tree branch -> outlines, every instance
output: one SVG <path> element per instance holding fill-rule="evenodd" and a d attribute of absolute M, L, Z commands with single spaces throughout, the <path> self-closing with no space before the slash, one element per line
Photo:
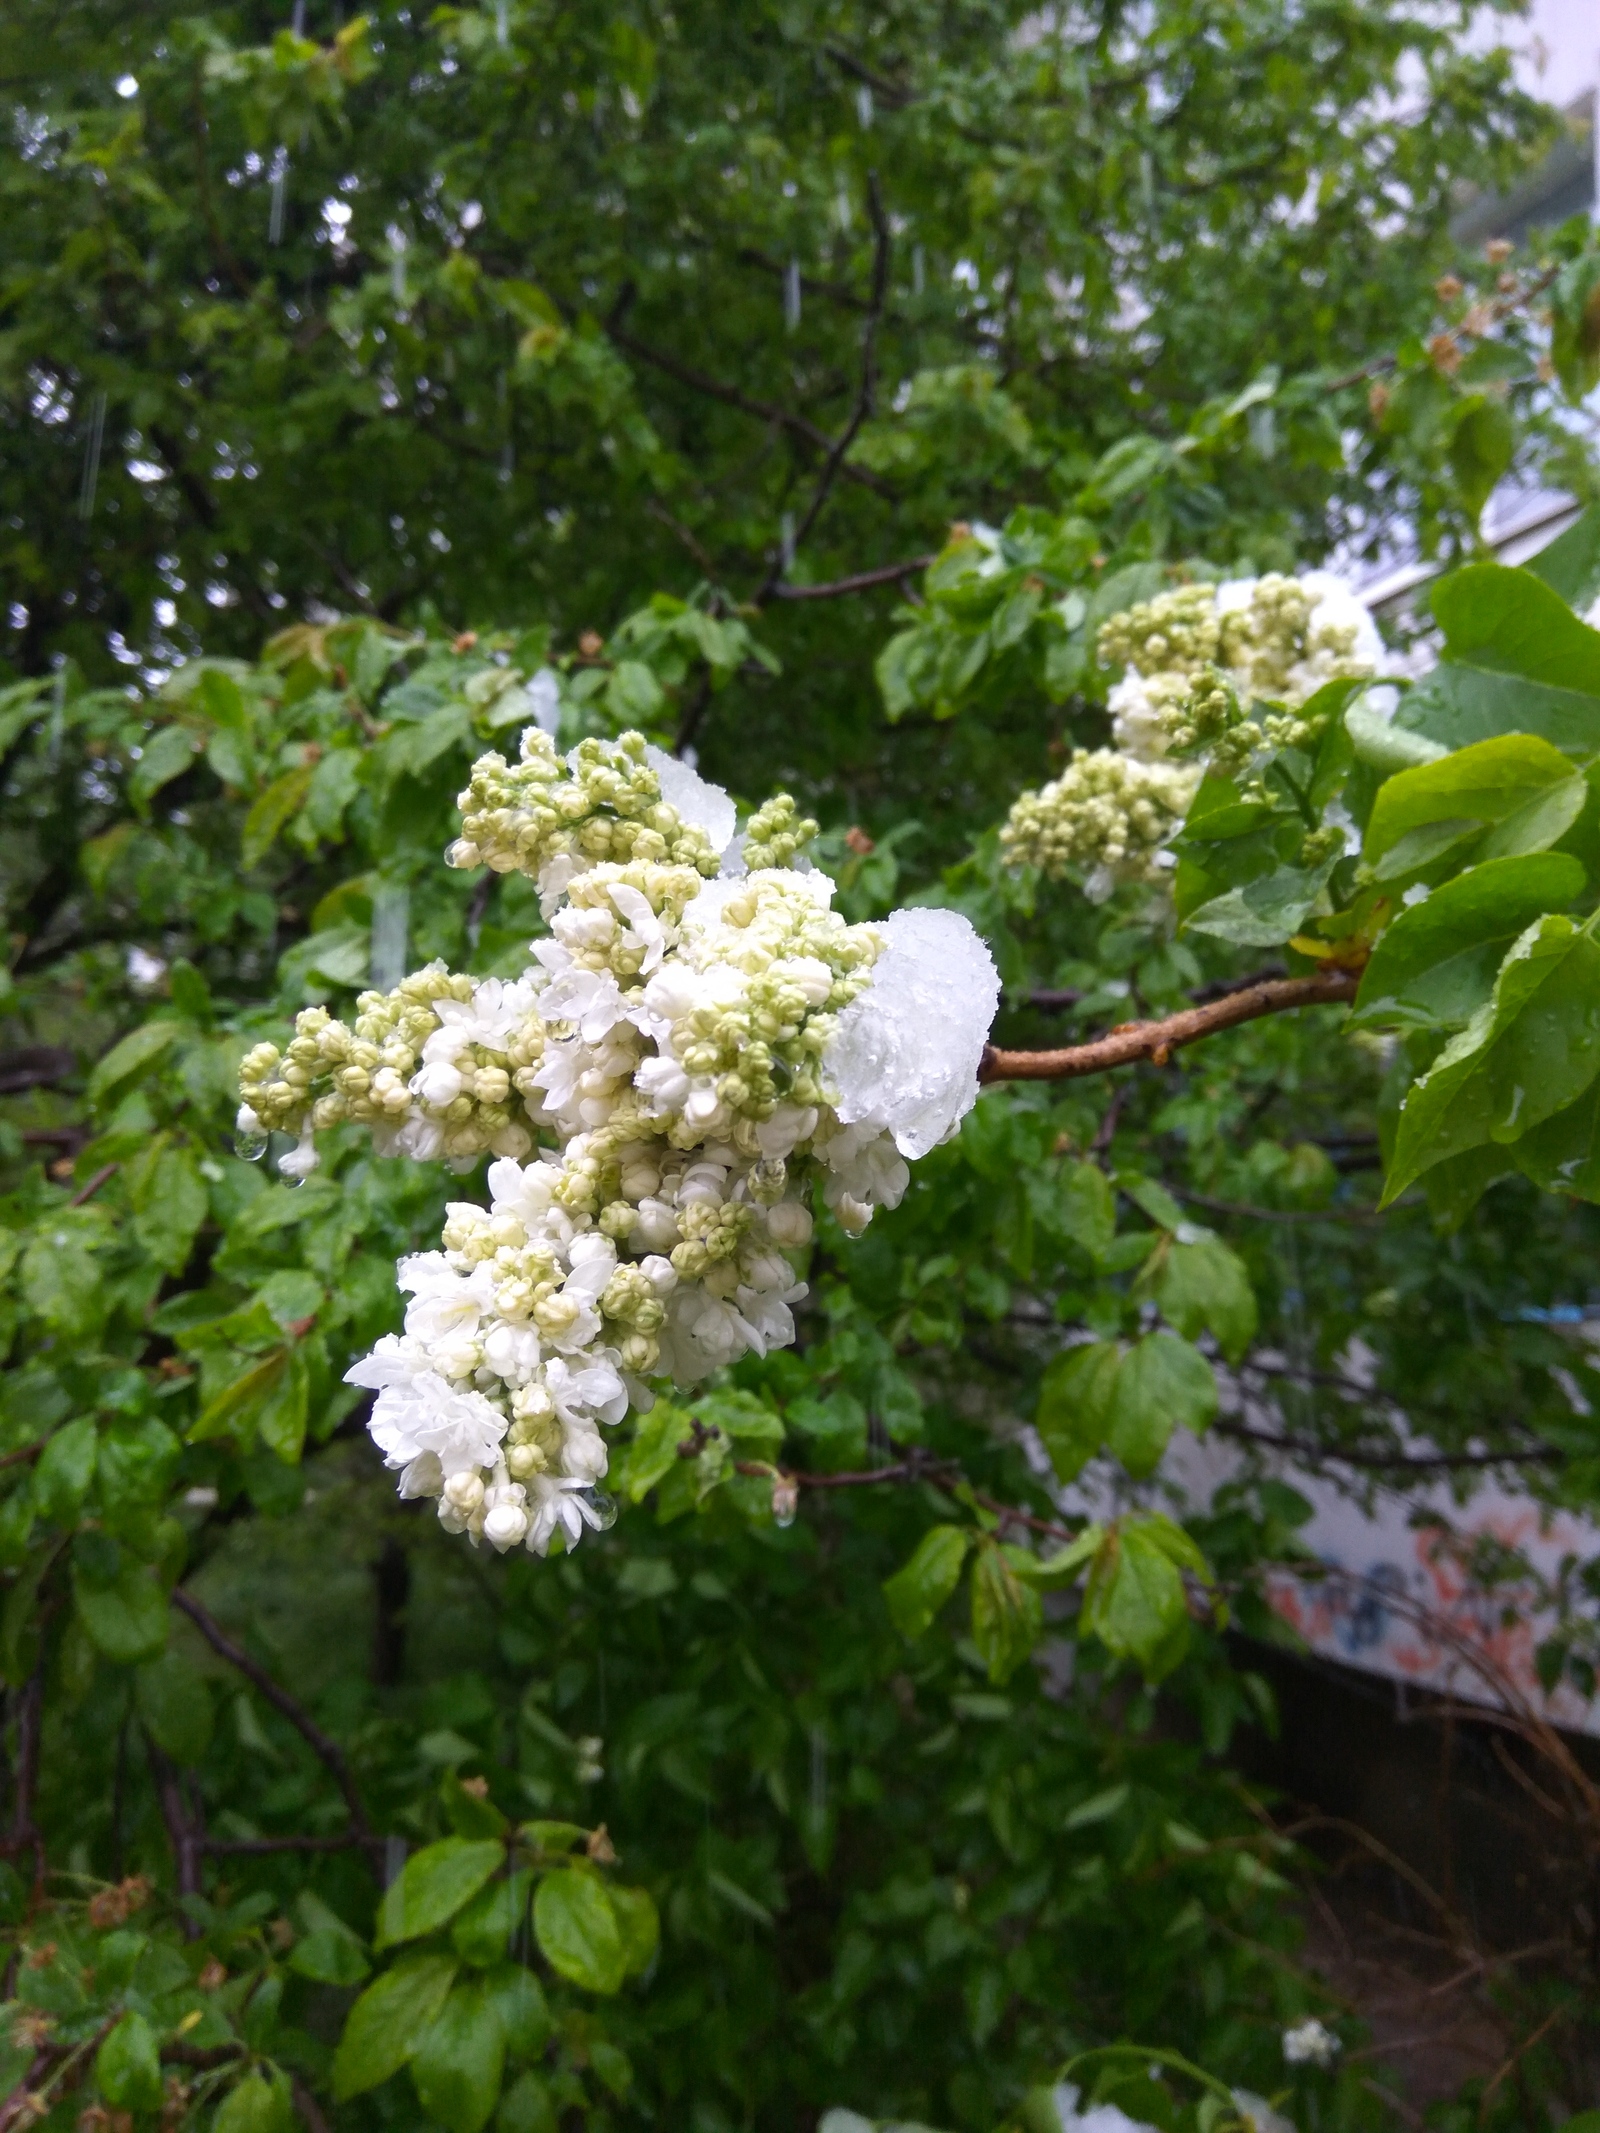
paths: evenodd
<path fill-rule="evenodd" d="M 202 1893 L 201 1859 L 204 1839 L 189 1813 L 178 1768 L 153 1741 L 147 1738 L 147 1751 L 164 1822 L 174 1859 L 179 1897 Z M 184 1935 L 191 1939 L 198 1937 L 200 1929 L 192 1920 L 185 1918 Z"/>
<path fill-rule="evenodd" d="M 1180 1047 L 1253 1019 L 1309 1006 L 1353 1000 L 1359 981 L 1357 974 L 1343 970 L 1321 971 L 1309 977 L 1266 981 L 1159 1021 L 1126 1024 L 1087 1044 L 1047 1051 L 1010 1051 L 987 1045 L 979 1066 L 979 1082 L 1067 1079 L 1097 1074 L 1147 1059 L 1160 1066 Z"/>
<path fill-rule="evenodd" d="M 1340 1448 L 1299 1437 L 1256 1429 L 1244 1424 L 1220 1420 L 1213 1425 L 1218 1435 L 1289 1453 L 1312 1464 L 1329 1461 L 1358 1469 L 1379 1472 L 1427 1472 L 1486 1469 L 1505 1465 L 1562 1463 L 1564 1455 L 1553 1447 L 1544 1446 L 1524 1451 L 1443 1453 L 1406 1455 Z"/>
<path fill-rule="evenodd" d="M 257 1662 L 227 1635 L 202 1605 L 181 1586 L 172 1590 L 172 1602 L 189 1617 L 215 1651 L 249 1679 L 264 1697 L 294 1726 L 329 1770 L 344 1797 L 354 1832 L 361 1842 L 371 1845 L 381 1844 L 371 1826 L 343 1749 L 318 1726 L 302 1706 Z"/>

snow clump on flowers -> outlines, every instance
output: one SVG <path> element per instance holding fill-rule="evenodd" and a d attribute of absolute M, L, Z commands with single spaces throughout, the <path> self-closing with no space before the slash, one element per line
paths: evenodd
<path fill-rule="evenodd" d="M 1020 796 L 1000 834 L 1007 863 L 1036 867 L 1052 880 L 1078 870 L 1088 896 L 1099 902 L 1124 883 L 1155 882 L 1173 862 L 1167 847 L 1186 815 L 1207 764 L 1228 776 L 1246 771 L 1262 752 L 1314 744 L 1323 722 L 1302 716 L 1305 704 L 1329 680 L 1369 678 L 1385 657 L 1369 613 L 1341 581 L 1325 572 L 1178 587 L 1109 618 L 1099 629 L 1096 648 L 1102 665 L 1124 671 L 1109 693 L 1113 747 L 1075 752 L 1060 778 Z"/>
<path fill-rule="evenodd" d="M 450 864 L 522 871 L 537 882 L 550 934 L 532 944 L 533 971 L 513 981 L 464 977 L 430 965 L 389 994 L 363 994 L 352 1030 L 318 1007 L 301 1014 L 287 1051 L 257 1045 L 241 1068 L 240 1135 L 255 1143 L 271 1128 L 299 1137 L 282 1167 L 293 1177 L 316 1165 L 315 1131 L 348 1122 L 369 1126 L 377 1151 L 467 1167 L 489 1150 L 489 1205 L 451 1204 L 439 1249 L 400 1262 L 406 1321 L 347 1374 L 376 1395 L 369 1429 L 405 1496 L 436 1498 L 444 1526 L 502 1551 L 520 1544 L 538 1553 L 608 1521 L 606 1429 L 652 1404 L 651 1378 L 690 1388 L 718 1369 L 794 1341 L 793 1305 L 807 1294 L 790 1256 L 810 1242 L 814 1187 L 852 1235 L 905 1193 L 912 1160 L 952 1132 L 977 1095 L 977 1066 L 999 993 L 993 962 L 965 919 L 945 911 L 899 912 L 881 926 L 849 924 L 831 908 L 833 882 L 802 861 L 815 827 L 782 795 L 753 815 L 740 841 L 728 796 L 635 735 L 582 742 L 564 762 L 533 727 L 514 766 L 491 754 L 474 767 Z"/>

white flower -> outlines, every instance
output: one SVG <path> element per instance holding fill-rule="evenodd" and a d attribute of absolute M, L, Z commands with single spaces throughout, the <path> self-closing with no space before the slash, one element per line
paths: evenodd
<path fill-rule="evenodd" d="M 278 1161 L 279 1174 L 294 1185 L 301 1182 L 319 1167 L 320 1158 L 315 1147 L 312 1129 L 308 1125 L 302 1132 L 295 1148 L 284 1154 Z"/>
<path fill-rule="evenodd" d="M 1341 2039 L 1316 2017 L 1308 2017 L 1283 2031 L 1282 2044 L 1284 2060 L 1291 2066 L 1308 2065 L 1326 2069 L 1334 2064 L 1342 2048 Z"/>
<path fill-rule="evenodd" d="M 1251 2092 L 1236 2088 L 1231 2091 L 1233 2103 L 1243 2122 L 1244 2133 L 1296 2133 L 1296 2128 L 1288 2118 L 1274 2109 L 1266 2100 Z"/>
<path fill-rule="evenodd" d="M 435 1493 L 435 1488 L 421 1486 L 435 1471 L 444 1481 L 454 1474 L 479 1469 L 493 1462 L 507 1427 L 507 1420 L 481 1392 L 457 1390 L 435 1373 L 426 1372 L 401 1383 L 393 1383 L 380 1390 L 367 1429 L 391 1470 L 404 1469 L 401 1494 Z"/>
<path fill-rule="evenodd" d="M 661 964 L 667 948 L 666 934 L 660 919 L 643 893 L 624 884 L 612 883 L 607 890 L 611 900 L 628 925 L 621 942 L 630 953 L 642 953 L 641 972 L 652 972 Z"/>
<path fill-rule="evenodd" d="M 602 1354 L 581 1365 L 553 1357 L 546 1366 L 545 1383 L 559 1418 L 567 1425 L 579 1425 L 596 1417 L 610 1426 L 620 1421 L 627 1412 L 628 1400 L 622 1377 L 609 1357 Z"/>
<path fill-rule="evenodd" d="M 460 1071 L 446 1060 L 438 1059 L 424 1065 L 410 1083 L 411 1092 L 422 1102 L 431 1108 L 444 1109 L 462 1092 L 463 1080 Z"/>
<path fill-rule="evenodd" d="M 1156 2133 L 1147 2121 L 1134 2121 L 1116 2104 L 1104 2103 L 1079 2109 L 1079 2088 L 1062 2082 L 1053 2089 L 1051 2096 L 1061 2133 Z"/>
<path fill-rule="evenodd" d="M 586 1527 L 600 1530 L 603 1522 L 599 1510 L 580 1493 L 588 1485 L 576 1479 L 541 1474 L 529 1486 L 532 1513 L 525 1544 L 530 1551 L 544 1555 L 558 1528 L 565 1533 L 569 1546 L 577 1543 Z"/>

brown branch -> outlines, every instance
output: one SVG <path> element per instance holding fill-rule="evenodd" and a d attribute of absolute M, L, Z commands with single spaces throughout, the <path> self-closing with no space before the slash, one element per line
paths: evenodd
<path fill-rule="evenodd" d="M 222 1629 L 201 1603 L 181 1586 L 172 1590 L 172 1603 L 188 1616 L 215 1651 L 249 1679 L 264 1697 L 294 1726 L 329 1770 L 344 1797 L 356 1838 L 368 1845 L 380 1843 L 371 1826 L 343 1749 L 317 1725 L 295 1698 Z"/>
<path fill-rule="evenodd" d="M 770 597 L 797 601 L 826 599 L 845 596 L 899 581 L 928 567 L 934 559 L 931 554 L 922 554 L 897 563 L 873 568 L 832 582 L 814 585 L 792 585 L 780 583 L 772 588 Z"/>
<path fill-rule="evenodd" d="M 153 1741 L 147 1738 L 147 1752 L 163 1818 L 174 1859 L 179 1897 L 200 1894 L 202 1889 L 201 1859 L 204 1839 L 185 1801 L 181 1775 L 177 1767 Z M 197 1938 L 201 1928 L 186 1916 L 183 1929 L 187 1939 Z"/>
<path fill-rule="evenodd" d="M 707 579 L 715 583 L 719 575 L 715 563 L 691 529 L 682 523 L 655 498 L 647 499 L 645 507 L 647 514 L 654 518 L 681 542 L 702 570 Z"/>
<path fill-rule="evenodd" d="M 92 1199 L 120 1168 L 120 1163 L 113 1162 L 103 1165 L 67 1203 L 69 1207 L 80 1207 Z"/>
<path fill-rule="evenodd" d="M 1264 1016 L 1315 1005 L 1346 1002 L 1355 997 L 1359 976 L 1341 969 L 1301 978 L 1267 981 L 1158 1021 L 1124 1024 L 1105 1036 L 1082 1045 L 1047 1051 L 1014 1051 L 986 1046 L 979 1069 L 979 1082 L 1067 1079 L 1097 1074 L 1147 1059 L 1164 1066 L 1174 1050 L 1210 1035 Z"/>
<path fill-rule="evenodd" d="M 1318 1210 L 1275 1210 L 1250 1204 L 1224 1201 L 1170 1183 L 1167 1189 L 1184 1202 L 1222 1216 L 1287 1224 L 1326 1222 L 1376 1223 L 1384 1221 L 1390 1210 L 1373 1207 L 1333 1208 Z M 1392 1204 L 1396 1206 L 1412 1206 L 1420 1203 L 1409 1197 Z"/>
<path fill-rule="evenodd" d="M 329 2122 L 320 2105 L 303 2080 L 295 2075 L 292 2079 L 292 2096 L 295 2108 L 304 2122 L 308 2133 L 330 2133 Z"/>
<path fill-rule="evenodd" d="M 1330 1461 L 1361 1470 L 1432 1472 L 1454 1470 L 1486 1469 L 1506 1465 L 1563 1463 L 1564 1455 L 1553 1447 L 1543 1446 L 1521 1451 L 1403 1455 L 1347 1449 L 1293 1436 L 1256 1429 L 1244 1424 L 1218 1420 L 1213 1426 L 1219 1435 L 1290 1453 L 1311 1463 Z"/>
<path fill-rule="evenodd" d="M 201 1848 L 208 1854 L 236 1856 L 264 1856 L 285 1852 L 333 1852 L 364 1844 L 369 1840 L 359 1833 L 349 1832 L 344 1834 L 326 1836 L 296 1835 L 244 1840 L 215 1839 L 208 1836 L 201 1840 Z"/>
<path fill-rule="evenodd" d="M 42 1655 L 21 1692 L 17 1709 L 18 1737 L 12 1831 L 5 1850 L 32 1850 L 34 1867 L 33 1899 L 36 1903 L 42 1894 L 45 1875 L 44 1841 L 35 1821 L 34 1804 L 37 1796 L 43 1713 L 44 1659 Z"/>
<path fill-rule="evenodd" d="M 826 432 L 800 414 L 777 405 L 756 400 L 735 387 L 729 386 L 666 352 L 652 348 L 614 322 L 607 325 L 608 335 L 618 346 L 692 389 L 761 421 L 784 430 L 826 456 L 832 443 Z M 845 464 L 840 474 L 891 501 L 895 492 L 890 484 L 869 469 Z"/>
<path fill-rule="evenodd" d="M 42 1086 L 58 1086 L 77 1071 L 76 1055 L 66 1048 L 54 1046 L 28 1046 L 0 1054 L 0 1095 L 7 1095 Z"/>
<path fill-rule="evenodd" d="M 831 444 L 812 497 L 790 543 L 781 545 L 753 601 L 756 606 L 777 590 L 820 515 L 837 478 L 846 468 L 846 457 L 861 428 L 874 409 L 878 375 L 877 337 L 887 296 L 893 237 L 884 210 L 876 173 L 869 173 L 867 193 L 869 214 L 875 237 L 870 305 L 862 334 L 860 379 L 854 404 L 843 429 Z"/>

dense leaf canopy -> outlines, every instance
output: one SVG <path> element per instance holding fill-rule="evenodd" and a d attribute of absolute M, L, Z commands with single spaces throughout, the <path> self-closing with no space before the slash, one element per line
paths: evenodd
<path fill-rule="evenodd" d="M 1296 1852 L 1227 1760 L 1236 1729 L 1272 1721 L 1247 1639 L 1282 1639 L 1262 1579 L 1298 1551 L 1297 1462 L 1363 1487 L 1494 1471 L 1579 1508 L 1600 1490 L 1589 1353 L 1562 1324 L 1591 1294 L 1596 1112 L 1600 537 L 1593 512 L 1527 570 L 1479 554 L 1481 506 L 1508 472 L 1594 492 L 1579 407 L 1600 369 L 1600 258 L 1581 224 L 1490 262 L 1453 260 L 1445 220 L 1461 185 L 1514 174 L 1546 121 L 1436 8 L 1344 1 L 1078 6 L 499 6 L 333 17 L 315 0 L 295 16 L 16 5 L 0 28 L 11 115 L 0 333 L 5 648 L 0 1296 L 0 1649 L 13 1777 L 0 1894 L 13 1965 L 3 2087 L 50 2125 L 324 2126 L 810 2128 L 827 2107 L 973 2129 L 1066 2124 L 1048 2086 L 1081 2053 L 1072 2083 L 1158 2125 L 1229 2133 L 1263 2097 L 1323 2128 L 1389 2123 L 1360 2070 L 1284 2064 L 1284 2024 L 1332 2003 L 1294 1961 Z M 689 751 L 748 808 L 786 783 L 823 824 L 814 852 L 854 925 L 909 902 L 965 912 L 993 949 L 1005 990 L 987 1092 L 860 1238 L 819 1210 L 797 1339 L 627 1421 L 610 1438 L 617 1525 L 549 1558 L 474 1549 L 390 1491 L 345 1369 L 401 1321 L 394 1267 L 485 1181 L 390 1158 L 342 1124 L 303 1184 L 234 1152 L 240 1056 L 437 958 L 476 979 L 519 977 L 547 922 L 527 874 L 444 869 L 472 764 L 538 720 L 570 744 L 632 732 Z M 1153 600 L 1303 569 L 1403 533 L 1452 569 L 1383 656 L 1397 708 L 1349 670 L 1255 693 L 1219 648 L 1178 693 L 1210 767 L 1131 755 L 1120 711 Z M 1181 792 L 1144 872 L 1048 793 L 1079 771 Z M 1154 1475 L 1178 1426 L 1234 1447 L 1235 1479 L 1181 1525 Z M 1594 1684 L 1579 1579 L 1541 1657 L 1549 1679 Z M 1589 2100 L 1544 2040 L 1525 2064 L 1564 2110 Z M 1504 2085 L 1475 2122 L 1513 2127 L 1530 2091 Z"/>

